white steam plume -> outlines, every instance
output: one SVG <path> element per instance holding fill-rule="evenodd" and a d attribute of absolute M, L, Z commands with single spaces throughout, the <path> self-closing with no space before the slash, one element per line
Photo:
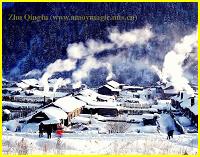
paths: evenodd
<path fill-rule="evenodd" d="M 48 80 L 54 73 L 59 72 L 68 71 L 72 70 L 76 68 L 76 60 L 70 59 L 63 60 L 59 59 L 57 60 L 53 63 L 49 64 L 46 69 L 46 72 L 45 72 L 40 80 L 41 84 L 42 83 L 44 87 L 44 95 L 46 95 L 46 94 L 49 90 Z"/>
<path fill-rule="evenodd" d="M 86 43 L 88 50 L 88 54 L 93 55 L 100 52 L 107 50 L 110 50 L 114 48 L 114 43 L 104 43 L 103 41 L 99 40 L 89 39 Z"/>
<path fill-rule="evenodd" d="M 58 88 L 62 86 L 64 86 L 70 83 L 71 83 L 71 79 L 69 79 L 69 78 L 64 80 L 63 78 L 59 78 L 59 80 L 58 78 L 54 85 L 53 89 L 53 93 L 55 93 Z"/>
<path fill-rule="evenodd" d="M 165 57 L 162 71 L 163 79 L 165 80 L 169 79 L 172 83 L 174 85 L 175 89 L 179 91 L 181 90 L 185 90 L 189 93 L 193 93 L 193 90 L 188 83 L 190 82 L 188 80 L 185 76 L 184 78 L 183 70 L 182 66 L 184 61 L 189 55 L 192 50 L 197 47 L 197 31 L 195 31 L 190 34 L 191 35 L 186 35 L 186 36 L 182 38 L 180 42 L 175 44 L 174 49 L 168 52 Z"/>
<path fill-rule="evenodd" d="M 110 31 L 108 37 L 111 41 L 106 43 L 100 40 L 96 40 L 92 39 L 87 40 L 85 44 L 81 42 L 77 43 L 69 44 L 67 48 L 68 58 L 70 59 L 62 60 L 58 59 L 58 60 L 51 64 L 46 68 L 46 71 L 40 80 L 44 86 L 44 93 L 48 92 L 49 91 L 48 80 L 53 74 L 57 72 L 70 71 L 75 69 L 76 67 L 76 61 L 79 59 L 85 59 L 85 61 L 78 70 L 74 71 L 72 75 L 74 86 L 79 86 L 80 85 L 83 78 L 87 78 L 89 73 L 90 73 L 91 69 L 97 69 L 102 67 L 106 67 L 108 71 L 108 73 L 107 80 L 112 79 L 113 75 L 112 69 L 112 65 L 109 62 L 109 60 L 104 60 L 98 61 L 100 60 L 95 59 L 94 55 L 106 50 L 117 49 L 117 48 L 128 47 L 136 45 L 142 45 L 146 43 L 150 39 L 153 37 L 153 33 L 151 32 L 151 28 L 148 26 L 145 27 L 140 29 L 133 29 L 129 31 L 125 32 L 125 31 L 121 33 L 116 29 L 115 28 Z"/>
<path fill-rule="evenodd" d="M 80 59 L 88 55 L 87 50 L 87 49 L 82 42 L 78 43 L 69 44 L 67 48 L 68 56 L 70 58 L 76 59 Z"/>
<path fill-rule="evenodd" d="M 154 36 L 149 25 L 145 27 L 140 29 L 133 29 L 127 32 L 123 32 L 121 33 L 115 28 L 111 30 L 108 36 L 111 42 L 107 43 L 102 42 L 104 41 L 90 39 L 86 42 L 86 46 L 83 45 L 83 43 L 76 44 L 72 44 L 67 48 L 68 54 L 68 56 L 73 56 L 72 52 L 73 53 L 76 54 L 77 57 L 74 56 L 73 58 L 85 58 L 85 61 L 81 67 L 76 71 L 72 74 L 73 81 L 76 82 L 80 82 L 83 78 L 87 78 L 89 73 L 92 69 L 97 69 L 101 67 L 106 67 L 108 71 L 108 75 L 106 79 L 109 80 L 110 78 L 111 80 L 114 75 L 112 71 L 112 65 L 109 61 L 105 59 L 100 61 L 95 59 L 93 55 L 103 51 L 105 50 L 118 49 L 116 48 L 129 47 L 135 45 L 142 45 L 146 43 L 150 39 Z"/>
<path fill-rule="evenodd" d="M 129 47 L 136 44 L 139 45 L 145 44 L 147 41 L 153 37 L 153 34 L 151 30 L 150 26 L 147 26 L 141 29 L 135 29 L 131 30 L 128 32 L 124 32 L 120 33 L 117 28 L 112 30 L 111 31 L 109 35 L 109 39 L 110 39 L 112 43 L 116 44 L 118 48 L 123 47 Z"/>
<path fill-rule="evenodd" d="M 75 82 L 76 82 L 75 84 L 79 82 L 79 84 L 81 80 L 88 77 L 89 73 L 91 69 L 97 69 L 101 67 L 106 67 L 108 71 L 108 75 L 106 79 L 108 80 L 112 78 L 113 77 L 112 68 L 111 64 L 102 62 L 95 59 L 94 57 L 90 56 L 88 57 L 87 57 L 85 62 L 84 63 L 79 69 L 74 72 L 73 71 L 72 77 Z"/>

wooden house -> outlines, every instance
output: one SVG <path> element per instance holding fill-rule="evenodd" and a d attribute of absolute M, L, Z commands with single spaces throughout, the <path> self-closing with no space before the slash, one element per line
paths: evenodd
<path fill-rule="evenodd" d="M 117 102 L 113 101 L 97 101 L 93 99 L 92 98 L 91 96 L 77 95 L 76 98 L 86 103 L 86 104 L 83 108 L 82 113 L 85 114 L 96 114 L 96 113 L 100 115 L 107 116 L 117 116 L 119 111 L 119 105 L 118 107 Z"/>
<path fill-rule="evenodd" d="M 72 96 L 65 96 L 67 97 L 60 98 L 58 99 L 54 102 L 45 106 L 44 106 L 38 110 L 36 114 L 32 116 L 32 118 L 27 122 L 34 122 L 38 123 L 48 120 L 52 120 L 52 118 L 49 118 L 49 116 L 47 116 L 46 111 L 49 111 L 48 108 L 55 108 L 53 109 L 58 110 L 63 113 L 60 115 L 65 115 L 64 118 L 60 119 L 58 114 L 57 116 L 52 110 L 52 116 L 50 117 L 56 116 L 56 119 L 58 120 L 58 119 L 66 126 L 70 125 L 71 123 L 71 119 L 74 117 L 78 116 L 81 112 L 82 109 L 85 104 L 84 102 L 80 101 Z M 59 121 L 57 121 L 55 121 L 55 118 L 53 118 L 54 121 L 55 123 Z"/>
<path fill-rule="evenodd" d="M 82 101 L 79 100 L 72 96 L 67 96 L 56 100 L 56 101 L 52 104 L 62 109 L 66 113 L 68 118 L 67 119 L 66 123 L 65 124 L 66 126 L 71 124 L 71 119 L 74 117 L 78 116 L 81 112 L 83 108 L 86 104 Z"/>
<path fill-rule="evenodd" d="M 40 109 L 34 114 L 32 115 L 30 119 L 28 119 L 27 123 L 38 123 L 43 122 L 44 125 L 51 125 L 54 131 L 55 129 L 56 131 L 57 124 L 62 123 L 66 123 L 68 116 L 63 110 L 57 107 L 51 106 L 48 107 Z"/>
<path fill-rule="evenodd" d="M 120 90 L 121 92 L 121 88 L 124 88 L 117 82 L 112 80 L 108 82 L 107 83 L 107 84 L 103 86 L 98 89 L 98 93 L 104 95 L 108 95 L 112 96 L 113 95 L 117 95 L 118 97 Z"/>

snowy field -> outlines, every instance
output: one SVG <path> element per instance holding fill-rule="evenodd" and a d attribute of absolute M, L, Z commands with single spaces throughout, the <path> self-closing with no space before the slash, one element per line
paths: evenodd
<path fill-rule="evenodd" d="M 172 120 L 168 114 L 162 114 L 158 120 L 160 124 L 160 133 L 158 133 L 156 126 L 145 126 L 141 123 L 128 123 L 128 128 L 125 133 L 115 133 L 109 134 L 107 128 L 111 122 L 103 122 L 98 120 L 107 118 L 99 115 L 93 115 L 93 118 L 86 118 L 90 115 L 81 115 L 73 120 L 81 122 L 86 124 L 89 119 L 90 123 L 91 124 L 83 125 L 77 128 L 68 128 L 65 130 L 74 133 L 64 133 L 60 142 L 58 138 L 54 132 L 52 135 L 52 139 L 47 139 L 47 136 L 45 132 L 43 139 L 38 137 L 38 123 L 33 123 L 27 124 L 23 126 L 21 132 L 11 132 L 12 128 L 8 127 L 10 126 L 14 127 L 14 121 L 4 122 L 3 126 L 7 128 L 3 132 L 3 153 L 6 154 L 197 154 L 198 137 L 198 133 L 189 133 L 181 134 L 174 128 L 174 124 Z M 167 133 L 165 127 L 169 126 L 171 125 L 175 130 L 173 139 L 167 140 Z M 141 121 L 138 115 L 132 115 L 125 118 L 132 119 L 136 119 L 137 121 Z M 82 131 L 85 126 L 89 129 Z M 148 116 L 148 114 L 140 115 L 140 116 Z M 16 125 L 14 130 L 16 129 Z"/>
<path fill-rule="evenodd" d="M 156 133 L 152 134 L 144 133 L 118 134 L 111 134 L 73 133 L 65 133 L 60 142 L 54 133 L 52 135 L 52 139 L 47 139 L 45 134 L 43 138 L 38 138 L 38 133 L 15 133 L 7 131 L 3 133 L 3 153 L 6 154 L 197 154 L 197 138 L 198 138 L 196 133 L 192 134 L 174 135 L 174 139 L 167 140 L 167 135 L 163 133 Z M 25 140 L 22 143 L 22 138 Z"/>

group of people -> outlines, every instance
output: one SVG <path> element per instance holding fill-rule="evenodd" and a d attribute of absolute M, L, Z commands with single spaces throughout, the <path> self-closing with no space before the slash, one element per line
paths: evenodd
<path fill-rule="evenodd" d="M 51 125 L 45 125 L 41 122 L 39 125 L 39 138 L 43 137 L 43 133 L 46 132 L 47 134 L 47 138 L 50 139 L 51 137 L 51 135 L 53 131 L 53 129 Z M 63 134 L 64 131 L 62 130 L 64 129 L 62 124 L 61 123 L 57 125 L 56 134 L 59 138 L 61 138 Z"/>
<path fill-rule="evenodd" d="M 47 134 L 47 138 L 49 139 L 51 138 L 51 134 L 53 131 L 53 129 L 51 125 L 45 125 L 41 122 L 39 125 L 39 138 L 43 137 L 43 133 L 46 132 Z M 64 128 L 62 124 L 60 123 L 61 124 L 57 124 L 56 134 L 58 138 L 61 138 L 63 134 L 64 131 L 63 130 Z M 173 138 L 173 134 L 174 130 L 172 129 L 166 128 L 168 129 L 167 134 L 167 136 L 168 134 L 167 139 Z M 157 125 L 157 130 L 160 134 L 160 125 Z"/>

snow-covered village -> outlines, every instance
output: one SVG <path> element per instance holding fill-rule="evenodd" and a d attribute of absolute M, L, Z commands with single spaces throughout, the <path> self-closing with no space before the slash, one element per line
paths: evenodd
<path fill-rule="evenodd" d="M 197 125 L 198 121 L 197 99 L 198 101 L 197 87 L 193 86 L 195 93 L 189 94 L 185 91 L 176 91 L 170 82 L 164 83 L 158 82 L 157 86 L 152 86 L 146 87 L 122 84 L 112 80 L 97 89 L 90 89 L 83 85 L 78 88 L 67 86 L 55 89 L 56 80 L 49 80 L 49 85 L 50 89 L 47 96 L 43 96 L 43 88 L 36 79 L 26 79 L 18 83 L 3 80 L 3 139 L 4 153 L 18 153 L 14 150 L 30 153 L 61 153 L 78 153 L 83 152 L 87 154 L 99 152 L 103 154 L 118 153 L 136 153 L 140 154 L 151 153 L 184 153 L 197 154 Z M 15 143 L 15 140 L 21 140 L 23 139 L 27 146 L 21 150 Z M 42 131 L 39 130 L 41 123 L 43 127 Z M 149 150 L 151 147 L 158 150 Z M 62 143 L 57 143 L 60 138 Z M 23 142 L 18 141 L 20 146 Z M 80 146 L 76 147 L 77 143 Z M 94 148 L 91 151 L 90 147 Z"/>
<path fill-rule="evenodd" d="M 198 50 L 197 23 L 197 3 L 191 3 L 54 3 L 22 3 L 3 3 L 3 44 L 2 103 L 2 150 L 4 155 L 11 154 L 21 155 L 56 154 L 100 154 L 104 155 L 111 154 L 132 154 L 136 155 L 147 154 L 163 154 L 198 155 L 198 64 L 197 54 Z M 26 15 L 26 19 L 30 16 L 33 20 L 8 20 L 9 15 L 16 17 Z M 56 21 L 39 19 L 40 16 L 57 16 L 61 19 Z M 90 15 L 87 19 L 76 21 L 73 16 L 83 14 L 81 18 Z M 127 19 L 117 20 L 110 15 L 120 15 Z M 66 15 L 72 16 L 71 20 L 66 21 Z M 132 20 L 127 20 L 131 16 Z"/>

